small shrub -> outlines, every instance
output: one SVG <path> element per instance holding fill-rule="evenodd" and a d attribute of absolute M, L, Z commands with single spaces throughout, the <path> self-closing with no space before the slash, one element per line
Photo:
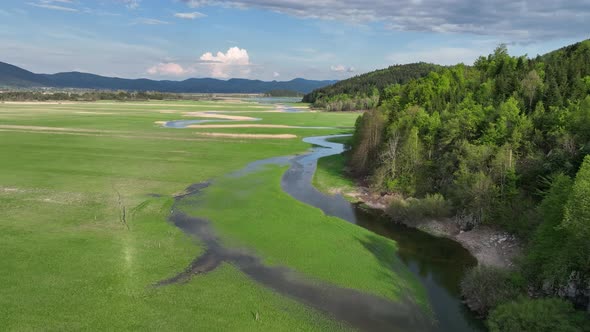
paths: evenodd
<path fill-rule="evenodd" d="M 427 194 L 425 198 L 419 201 L 419 208 L 422 210 L 425 217 L 435 218 L 439 218 L 448 217 L 451 211 L 449 203 L 445 200 L 444 196 L 438 193 L 433 194 Z"/>
<path fill-rule="evenodd" d="M 576 311 L 571 303 L 558 299 L 530 299 L 522 297 L 517 300 L 500 305 L 490 313 L 487 324 L 491 332 L 539 332 L 543 331 L 562 332 L 590 331 L 590 322 L 586 314 Z"/>
<path fill-rule="evenodd" d="M 521 292 L 523 283 L 516 273 L 498 268 L 481 266 L 478 266 L 468 271 L 461 282 L 461 291 L 470 309 L 477 312 L 482 315 L 486 315 L 492 309 L 502 303 L 516 298 Z"/>
<path fill-rule="evenodd" d="M 405 199 L 401 198 L 394 198 L 390 203 L 386 210 L 387 215 L 389 215 L 394 221 L 399 222 L 403 222 L 407 221 L 407 209 L 409 205 Z"/>
<path fill-rule="evenodd" d="M 393 200 L 387 210 L 388 215 L 397 222 L 415 222 L 425 218 L 444 218 L 449 216 L 451 210 L 449 204 L 441 194 L 436 193 L 431 195 L 429 194 L 423 199 L 410 198 L 406 199 L 400 198 Z"/>

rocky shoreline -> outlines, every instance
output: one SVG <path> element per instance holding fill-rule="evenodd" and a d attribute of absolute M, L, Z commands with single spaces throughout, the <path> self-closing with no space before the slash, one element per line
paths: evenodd
<path fill-rule="evenodd" d="M 404 223 L 406 226 L 418 229 L 438 237 L 445 237 L 453 240 L 459 243 L 471 253 L 477 260 L 480 265 L 505 268 L 509 268 L 513 266 L 515 258 L 521 254 L 522 248 L 520 241 L 514 236 L 504 231 L 487 226 L 480 226 L 468 231 L 462 231 L 456 222 L 451 218 L 438 220 L 432 219 L 426 219 L 410 223 L 408 222 Z M 382 195 L 372 192 L 367 187 L 357 187 L 354 191 L 343 194 L 373 209 L 378 209 L 385 212 L 394 196 L 388 195 Z"/>

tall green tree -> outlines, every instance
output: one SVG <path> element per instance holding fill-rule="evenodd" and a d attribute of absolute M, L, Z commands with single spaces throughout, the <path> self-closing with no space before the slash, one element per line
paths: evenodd
<path fill-rule="evenodd" d="M 573 236 L 586 239 L 590 238 L 590 156 L 586 156 L 580 169 L 576 176 L 571 195 L 565 208 L 563 227 L 570 231 Z"/>

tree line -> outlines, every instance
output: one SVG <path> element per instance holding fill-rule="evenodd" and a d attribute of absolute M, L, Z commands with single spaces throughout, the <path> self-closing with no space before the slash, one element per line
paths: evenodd
<path fill-rule="evenodd" d="M 396 203 L 394 213 L 414 206 L 439 208 L 433 210 L 456 216 L 452 220 L 465 230 L 487 224 L 502 228 L 519 236 L 526 245 L 524 257 L 515 268 L 509 271 L 481 270 L 470 272 L 464 283 L 464 290 L 484 302 L 482 313 L 490 313 L 489 326 L 494 331 L 530 330 L 550 328 L 557 331 L 585 330 L 589 327 L 587 316 L 573 310 L 572 303 L 590 310 L 590 42 L 587 40 L 535 58 L 509 56 L 506 45 L 501 45 L 491 55 L 479 57 L 473 66 L 458 65 L 431 70 L 423 77 L 396 84 L 389 84 L 380 91 L 378 105 L 357 119 L 349 163 L 356 174 L 365 178 L 376 190 L 400 193 L 405 199 L 403 204 Z M 554 327 L 551 314 L 565 319 Z M 485 278 L 493 278 L 493 282 L 483 282 Z M 552 300 L 556 297 L 571 301 Z"/>
<path fill-rule="evenodd" d="M 415 63 L 404 65 L 395 65 L 388 68 L 356 76 L 346 80 L 341 81 L 329 86 L 315 90 L 304 96 L 303 102 L 310 103 L 315 107 L 325 109 L 329 111 L 346 111 L 374 109 L 378 106 L 379 98 L 379 91 L 392 84 L 404 84 L 414 79 L 426 76 L 430 72 L 439 68 L 437 65 L 425 63 Z"/>
<path fill-rule="evenodd" d="M 0 101 L 92 101 L 105 100 L 128 101 L 163 100 L 198 100 L 203 97 L 187 94 L 164 93 L 155 91 L 141 91 L 137 92 L 131 91 L 103 91 L 97 90 L 69 92 L 71 91 L 50 91 L 19 90 L 15 91 L 10 91 L 0 92 Z"/>

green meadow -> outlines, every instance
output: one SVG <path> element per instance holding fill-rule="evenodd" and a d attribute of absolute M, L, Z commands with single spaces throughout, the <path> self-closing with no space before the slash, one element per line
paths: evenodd
<path fill-rule="evenodd" d="M 273 166 L 237 179 L 223 177 L 255 160 L 305 153 L 311 146 L 301 141 L 304 136 L 350 133 L 358 114 L 308 112 L 296 113 L 277 113 L 274 106 L 247 102 L 158 102 L 45 103 L 0 104 L 0 276 L 0 326 L 7 331 L 54 330 L 312 330 L 346 330 L 351 328 L 327 315 L 255 283 L 227 262 L 211 273 L 195 276 L 187 283 L 156 287 L 156 283 L 182 271 L 206 249 L 199 241 L 186 235 L 168 221 L 175 196 L 192 184 L 213 179 L 217 185 L 205 191 L 201 203 L 184 207 L 190 214 L 209 219 L 216 233 L 225 244 L 254 251 L 268 265 L 288 267 L 314 280 L 355 289 L 396 301 L 409 293 L 418 303 L 426 305 L 423 290 L 395 256 L 396 244 L 297 201 L 281 191 L 280 180 L 285 167 Z M 297 126 L 339 127 L 334 129 L 283 128 L 202 128 L 180 129 L 162 128 L 156 121 L 199 119 L 183 113 L 213 111 L 258 118 L 262 121 L 240 123 Z M 337 176 L 344 162 L 337 155 L 320 168 L 314 182 L 324 189 L 352 184 Z M 240 134 L 288 134 L 298 136 L 289 139 L 245 137 Z M 239 134 L 235 137 L 206 136 L 202 134 Z"/>

